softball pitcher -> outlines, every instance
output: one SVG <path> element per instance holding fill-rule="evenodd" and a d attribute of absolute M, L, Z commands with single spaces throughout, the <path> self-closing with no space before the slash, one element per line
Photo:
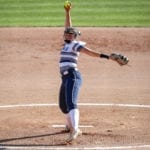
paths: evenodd
<path fill-rule="evenodd" d="M 79 110 L 77 105 L 78 97 L 79 92 L 82 81 L 82 78 L 77 66 L 78 57 L 80 53 L 84 53 L 90 56 L 100 58 L 110 59 L 114 60 L 118 62 L 118 59 L 113 56 L 118 56 L 117 54 L 105 55 L 107 54 L 98 53 L 86 47 L 86 43 L 82 41 L 78 41 L 77 38 L 80 34 L 80 33 L 76 28 L 72 27 L 72 23 L 70 11 L 71 11 L 71 5 L 66 6 L 68 7 L 64 7 L 65 9 L 65 20 L 64 41 L 64 46 L 61 51 L 60 56 L 60 63 L 59 61 L 60 70 L 62 81 L 60 89 L 59 98 L 59 106 L 61 110 L 66 116 L 67 124 L 66 123 L 66 128 L 70 134 L 67 140 L 67 142 L 71 142 L 77 138 L 78 136 L 82 134 L 82 132 L 79 128 Z M 128 59 L 122 55 L 121 55 L 124 62 L 128 62 Z"/>

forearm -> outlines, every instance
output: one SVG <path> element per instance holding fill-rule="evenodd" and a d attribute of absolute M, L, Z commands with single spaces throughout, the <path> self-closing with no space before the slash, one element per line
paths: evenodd
<path fill-rule="evenodd" d="M 88 48 L 84 49 L 86 48 L 82 49 L 81 52 L 83 52 L 83 53 L 93 57 L 99 57 L 100 54 L 99 53 L 94 51 L 90 49 L 86 49 Z"/>
<path fill-rule="evenodd" d="M 109 56 L 105 54 L 97 52 L 94 51 L 88 48 L 82 48 L 81 51 L 82 52 L 90 56 L 95 57 L 97 57 L 100 58 L 98 57 L 102 58 L 109 59 Z"/>
<path fill-rule="evenodd" d="M 65 28 L 70 27 L 72 27 L 72 22 L 70 12 L 71 11 L 67 10 L 66 10 L 65 14 L 66 12 L 65 19 L 65 26 L 64 24 Z"/>

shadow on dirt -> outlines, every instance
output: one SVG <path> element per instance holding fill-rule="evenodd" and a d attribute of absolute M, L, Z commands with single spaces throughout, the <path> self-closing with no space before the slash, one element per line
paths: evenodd
<path fill-rule="evenodd" d="M 6 147 L 19 147 L 17 148 L 22 147 L 37 147 L 38 145 L 38 147 L 42 146 L 40 147 L 45 146 L 43 147 L 50 146 L 62 146 L 66 144 L 60 141 L 58 142 L 60 143 L 46 144 L 9 144 L 11 143 L 5 144 L 8 142 L 18 141 L 22 140 L 26 140 L 36 138 L 48 137 L 56 135 L 58 135 L 66 133 L 67 132 L 61 131 L 60 132 L 56 132 L 48 134 L 39 135 L 29 136 L 20 137 L 12 138 L 4 139 L 0 140 L 0 149 L 1 150 L 1 148 Z"/>

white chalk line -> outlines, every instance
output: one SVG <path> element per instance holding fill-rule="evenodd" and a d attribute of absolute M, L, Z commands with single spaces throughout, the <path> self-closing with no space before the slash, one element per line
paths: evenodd
<path fill-rule="evenodd" d="M 26 149 L 32 150 L 36 150 L 34 149 L 39 150 L 82 150 L 80 149 L 89 150 L 125 150 L 125 149 L 127 150 L 132 149 L 130 150 L 136 149 L 143 148 L 141 149 L 146 148 L 150 148 L 150 145 L 138 145 L 136 146 L 120 146 L 104 147 L 58 147 L 42 146 L 24 146 L 26 147 L 20 146 L 0 146 L 0 148 L 7 149 L 11 149 L 24 150 L 28 150 Z"/>
<path fill-rule="evenodd" d="M 99 106 L 110 107 L 108 106 L 115 107 L 123 107 L 138 108 L 148 108 L 149 110 L 150 106 L 150 105 L 134 104 L 122 104 L 106 103 L 78 103 L 79 106 Z M 9 105 L 0 105 L 0 109 L 5 108 L 10 108 L 25 107 L 46 107 L 57 106 L 59 105 L 55 103 L 47 104 L 41 104 L 43 103 L 39 104 L 36 103 L 32 104 L 25 104 Z"/>
<path fill-rule="evenodd" d="M 95 126 L 89 125 L 79 125 L 79 128 L 93 128 Z M 67 125 L 52 125 L 53 128 L 58 128 L 65 127 Z"/>

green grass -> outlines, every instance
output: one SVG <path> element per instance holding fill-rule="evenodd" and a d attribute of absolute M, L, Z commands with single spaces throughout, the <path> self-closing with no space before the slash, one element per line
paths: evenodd
<path fill-rule="evenodd" d="M 73 4 L 72 15 L 73 26 L 123 26 L 150 27 L 150 0 L 72 0 Z M 11 26 L 64 26 L 64 11 L 63 6 L 64 0 L 0 0 L 0 27 Z"/>

